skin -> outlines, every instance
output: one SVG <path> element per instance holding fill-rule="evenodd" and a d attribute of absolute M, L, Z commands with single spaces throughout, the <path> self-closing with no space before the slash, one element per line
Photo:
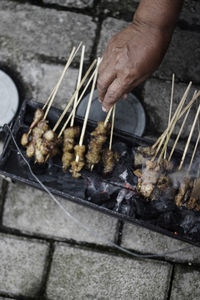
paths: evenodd
<path fill-rule="evenodd" d="M 134 16 L 132 23 L 128 25 L 125 29 L 113 36 L 110 40 L 103 54 L 103 59 L 99 67 L 99 72 L 97 86 L 99 99 L 102 103 L 102 109 L 105 111 L 109 111 L 113 104 L 117 102 L 121 97 L 125 99 L 128 93 L 150 76 L 159 66 L 167 50 L 182 6 L 183 0 L 141 0 L 138 8 Z"/>

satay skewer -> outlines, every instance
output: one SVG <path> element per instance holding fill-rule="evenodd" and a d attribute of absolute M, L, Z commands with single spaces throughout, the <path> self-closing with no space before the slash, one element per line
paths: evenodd
<path fill-rule="evenodd" d="M 170 105 L 169 110 L 168 123 L 168 127 L 169 127 L 171 119 L 172 111 L 173 102 L 174 94 L 174 87 L 175 79 L 175 75 L 173 72 L 172 79 L 172 85 L 171 90 Z M 164 159 L 166 159 L 167 153 L 167 147 L 164 154 Z"/>
<path fill-rule="evenodd" d="M 197 150 L 198 144 L 199 146 L 200 136 L 200 129 L 198 135 L 198 136 L 196 141 L 192 156 L 190 162 L 189 166 L 188 167 L 187 173 L 189 173 L 191 169 L 194 158 Z"/>
<path fill-rule="evenodd" d="M 187 119 L 190 112 L 191 107 L 190 107 L 187 112 L 182 123 L 181 127 L 174 143 L 169 156 L 168 161 L 171 161 L 172 156 L 176 147 L 182 132 L 185 125 Z"/>
<path fill-rule="evenodd" d="M 45 120 L 47 116 L 53 102 L 60 86 L 64 77 L 64 76 L 70 65 L 73 59 L 74 58 L 77 51 L 76 50 L 75 52 L 75 47 L 73 47 L 72 51 L 66 63 L 62 73 L 56 85 L 47 101 L 43 107 L 44 110 L 47 104 L 47 108 L 43 118 L 43 120 Z M 78 46 L 78 48 L 77 50 L 80 48 Z"/>
<path fill-rule="evenodd" d="M 112 118 L 111 130 L 110 134 L 109 149 L 111 152 L 112 146 L 113 135 L 114 127 L 115 117 L 116 107 L 116 103 L 113 105 Z"/>
<path fill-rule="evenodd" d="M 92 69 L 96 63 L 96 58 L 91 65 L 82 79 L 78 87 L 75 91 L 68 103 L 66 107 L 58 120 L 53 129 L 54 133 L 55 132 L 67 112 L 69 108 L 72 104 L 76 96 L 76 95 L 79 91 L 82 86 L 86 80 Z"/>
<path fill-rule="evenodd" d="M 178 121 L 180 113 L 189 92 L 190 86 L 191 88 L 191 83 L 190 83 L 187 88 L 173 116 L 170 123 L 170 126 L 167 127 L 166 132 L 163 136 L 160 142 L 152 159 L 152 161 L 154 161 L 156 157 L 159 152 L 162 145 L 164 141 L 166 136 L 167 136 L 167 138 L 163 148 L 164 150 L 164 146 L 166 149 L 166 145 L 167 145 L 172 132 L 175 126 L 177 121 Z M 162 150 L 162 156 L 164 152 Z M 168 133 L 168 137 L 167 135 Z"/>
<path fill-rule="evenodd" d="M 184 100 L 182 99 L 186 99 L 187 96 L 191 87 L 192 83 L 191 81 L 185 91 L 183 96 L 179 103 L 179 104 L 171 120 L 169 125 L 166 129 L 157 140 L 154 144 L 153 143 L 152 149 L 155 149 L 160 142 L 162 141 L 161 146 L 163 142 L 163 141 L 167 134 L 170 129 L 171 126 L 174 121 L 175 118 L 179 110 L 181 103 Z M 180 117 L 181 119 L 181 114 Z"/>
<path fill-rule="evenodd" d="M 94 76 L 92 85 L 90 94 L 88 102 L 86 111 L 84 119 L 84 121 L 81 133 L 79 142 L 79 146 L 82 146 L 83 144 L 83 142 L 85 134 L 87 123 L 88 119 L 91 106 L 91 105 L 93 98 L 94 91 L 97 79 L 98 71 L 98 66 L 95 71 L 95 75 Z M 76 161 L 77 163 L 79 158 L 77 155 L 76 157 Z M 99 59 L 97 62 L 97 67 L 99 64 Z"/>
<path fill-rule="evenodd" d="M 185 147 L 184 152 L 182 156 L 180 164 L 178 168 L 179 172 L 181 170 L 186 156 L 189 146 L 194 130 L 196 124 L 200 111 L 200 104 L 197 111 L 197 112 L 195 116 L 195 118 L 191 128 L 189 136 Z"/>
<path fill-rule="evenodd" d="M 82 42 L 80 42 L 76 50 L 76 46 L 75 48 L 74 46 L 67 61 L 64 68 L 62 74 L 61 72 L 61 76 L 60 76 L 56 85 L 53 89 L 50 95 L 42 108 L 43 111 L 49 103 L 49 101 L 53 98 L 51 97 L 55 98 L 55 96 L 54 96 L 57 92 L 60 85 L 66 72 L 70 65 L 80 48 L 82 44 Z"/>
<path fill-rule="evenodd" d="M 81 56 L 80 60 L 79 71 L 77 83 L 77 89 L 80 84 L 82 75 L 83 65 L 84 59 L 85 49 L 85 45 L 83 45 L 82 48 Z M 77 93 L 74 101 L 73 112 L 71 120 L 70 127 L 73 127 L 74 123 L 76 109 L 77 105 L 78 97 L 78 93 Z"/>
<path fill-rule="evenodd" d="M 78 100 L 77 101 L 76 105 L 70 113 L 68 117 L 68 118 L 60 131 L 58 135 L 58 139 L 61 136 L 68 124 L 73 114 L 73 110 L 75 109 L 75 111 L 77 107 L 81 101 L 87 89 L 93 78 L 95 74 L 96 68 L 94 72 L 93 72 L 86 85 Z"/>

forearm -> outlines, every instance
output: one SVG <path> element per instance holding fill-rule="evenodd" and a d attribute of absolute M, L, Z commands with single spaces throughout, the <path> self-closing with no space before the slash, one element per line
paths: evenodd
<path fill-rule="evenodd" d="M 164 31 L 172 32 L 175 26 L 183 3 L 183 0 L 141 0 L 133 19 L 133 23 L 138 23 L 142 25 L 142 24 L 150 26 L 153 28 Z"/>

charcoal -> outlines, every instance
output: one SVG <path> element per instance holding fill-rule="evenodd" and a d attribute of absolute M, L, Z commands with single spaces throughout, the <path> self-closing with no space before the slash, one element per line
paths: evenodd
<path fill-rule="evenodd" d="M 174 202 L 174 196 L 176 191 L 171 185 L 163 191 L 162 187 L 156 187 L 151 195 L 151 199 L 147 199 L 139 195 L 136 190 L 137 182 L 138 178 L 133 173 L 134 163 L 134 155 L 138 146 L 146 145 L 150 145 L 147 141 L 132 135 L 115 131 L 112 150 L 118 152 L 120 157 L 112 173 L 104 177 L 102 163 L 96 166 L 93 171 L 83 169 L 81 178 L 74 180 L 69 171 L 63 172 L 60 156 L 56 156 L 43 165 L 34 164 L 34 159 L 27 159 L 33 171 L 44 184 L 55 194 L 75 202 L 89 206 L 97 209 L 104 207 L 103 212 L 111 215 L 120 217 L 121 219 L 135 223 L 168 235 L 173 236 L 200 246 L 200 214 L 185 207 L 177 207 Z M 0 160 L 0 172 L 4 175 L 29 184 L 36 187 L 41 188 L 30 173 L 23 159 L 17 151 L 11 138 L 9 137 Z M 42 106 L 35 102 L 31 101 L 25 101 L 23 105 L 13 129 L 13 133 L 22 152 L 25 156 L 25 149 L 20 145 L 20 141 L 22 133 L 26 132 L 31 123 L 35 109 Z M 51 127 L 55 124 L 61 112 L 52 107 L 48 115 L 49 123 Z M 90 133 L 97 124 L 89 121 L 87 125 L 85 144 L 87 145 L 90 139 Z M 175 151 L 174 154 L 175 163 L 179 163 L 182 154 Z M 75 118 L 75 125 L 82 126 L 83 119 Z M 60 123 L 59 131 L 63 123 Z M 107 148 L 108 142 L 105 146 Z"/>

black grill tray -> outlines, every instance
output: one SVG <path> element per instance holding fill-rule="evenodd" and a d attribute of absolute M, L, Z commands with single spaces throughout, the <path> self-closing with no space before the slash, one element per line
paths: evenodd
<path fill-rule="evenodd" d="M 83 178 L 77 179 L 73 179 L 68 171 L 64 174 L 61 166 L 61 162 L 60 158 L 56 158 L 41 166 L 35 165 L 32 159 L 29 161 L 33 171 L 38 177 L 49 189 L 52 193 L 56 195 L 76 203 L 86 206 L 117 218 L 149 229 L 157 232 L 192 244 L 200 247 L 200 238 L 197 239 L 183 231 L 176 235 L 171 229 L 163 227 L 149 220 L 139 218 L 134 214 L 131 216 L 124 213 L 113 210 L 113 208 L 106 207 L 97 201 L 89 201 L 86 196 L 85 191 L 87 183 L 86 176 L 95 176 L 99 179 L 99 170 L 94 171 L 94 175 L 87 171 L 83 171 Z M 0 174 L 9 177 L 13 180 L 19 181 L 34 187 L 41 189 L 41 186 L 34 179 L 31 175 L 25 163 L 22 159 L 15 146 L 8 132 L 4 144 L 4 148 L 0 158 Z M 42 104 L 34 101 L 24 101 L 16 121 L 12 129 L 13 134 L 23 154 L 25 155 L 25 149 L 20 144 L 20 139 L 23 132 L 27 132 L 33 118 L 33 115 L 37 107 L 42 107 Z M 132 149 L 140 145 L 149 145 L 152 143 L 147 140 L 128 133 L 117 130 L 114 133 L 114 141 L 125 143 L 127 145 Z M 52 128 L 61 114 L 62 112 L 56 108 L 52 107 L 48 115 L 49 124 Z M 111 177 L 105 178 L 100 178 L 103 182 L 110 184 L 119 188 L 121 184 L 121 180 L 117 181 Z M 95 128 L 96 122 L 88 121 L 86 136 L 86 140 L 88 141 L 90 132 Z M 200 215 L 194 212 L 191 212 L 184 208 L 180 208 L 184 210 L 184 213 L 194 217 L 200 222 Z M 175 152 L 175 160 L 179 161 L 182 153 L 177 151 Z M 84 121 L 80 118 L 76 118 L 75 124 L 81 126 Z M 131 166 L 130 165 L 130 170 L 132 173 Z M 125 188 L 124 185 L 120 187 Z"/>

